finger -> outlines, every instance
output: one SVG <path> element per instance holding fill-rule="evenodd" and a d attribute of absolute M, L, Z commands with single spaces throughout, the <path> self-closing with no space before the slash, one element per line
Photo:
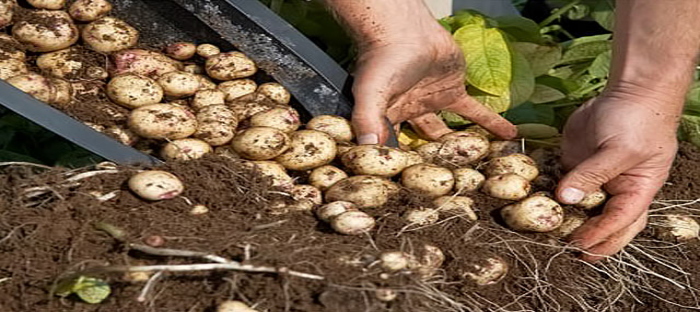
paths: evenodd
<path fill-rule="evenodd" d="M 592 218 L 574 232 L 571 236 L 571 240 L 580 247 L 587 250 L 610 239 L 613 235 L 632 225 L 636 221 L 645 214 L 654 197 L 656 191 L 651 189 L 621 194 L 613 196 L 606 204 L 602 214 Z"/>
<path fill-rule="evenodd" d="M 620 251 L 634 239 L 634 237 L 644 229 L 647 223 L 647 218 L 644 214 L 628 227 L 622 230 L 601 243 L 587 249 L 584 254 L 581 255 L 581 259 L 588 262 L 596 262 L 613 255 Z"/>
<path fill-rule="evenodd" d="M 457 102 L 447 107 L 445 109 L 458 114 L 478 124 L 495 135 L 503 139 L 513 139 L 517 137 L 517 128 L 504 118 L 465 93 Z"/>
<path fill-rule="evenodd" d="M 428 113 L 415 118 L 408 121 L 412 127 L 421 137 L 426 138 L 430 140 L 436 140 L 445 134 L 453 132 L 443 121 L 439 116 L 434 113 Z"/>
<path fill-rule="evenodd" d="M 637 165 L 641 160 L 631 160 L 628 153 L 617 148 L 602 148 L 593 155 L 587 158 L 577 165 L 562 178 L 559 183 L 556 192 L 557 197 L 560 202 L 566 204 L 575 204 L 579 202 L 589 193 L 601 188 L 602 185 L 608 182 L 629 169 Z"/>

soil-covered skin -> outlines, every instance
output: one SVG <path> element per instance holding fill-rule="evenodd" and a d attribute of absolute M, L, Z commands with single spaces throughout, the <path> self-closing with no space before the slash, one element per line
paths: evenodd
<path fill-rule="evenodd" d="M 164 168 L 180 177 L 187 187 L 182 197 L 158 202 L 144 202 L 128 191 L 125 183 L 135 169 L 126 169 L 118 173 L 104 173 L 85 179 L 78 185 L 61 185 L 71 172 L 63 170 L 45 172 L 41 169 L 17 166 L 0 168 L 0 292 L 0 311 L 214 311 L 215 304 L 229 298 L 255 304 L 258 311 L 496 311 L 604 311 L 680 311 L 682 306 L 698 307 L 694 291 L 687 286 L 698 287 L 700 272 L 700 244 L 696 241 L 680 244 L 658 240 L 654 232 L 654 216 L 668 211 L 652 212 L 651 225 L 624 253 L 594 266 L 581 262 L 564 248 L 565 244 L 546 234 L 516 234 L 500 225 L 496 211 L 510 202 L 491 198 L 479 193 L 472 194 L 480 220 L 474 223 L 463 217 L 444 215 L 437 224 L 429 226 L 408 226 L 401 216 L 409 208 L 430 207 L 430 199 L 404 190 L 384 207 L 364 210 L 377 219 L 377 226 L 369 236 L 341 236 L 306 211 L 275 215 L 272 203 L 287 197 L 268 187 L 267 182 L 236 161 L 217 156 L 183 163 L 171 163 Z M 163 247 L 207 252 L 249 264 L 282 268 L 324 276 L 326 280 L 320 281 L 278 274 L 225 271 L 186 273 L 165 273 L 148 293 L 146 302 L 136 301 L 145 282 L 131 282 L 122 274 L 96 274 L 111 284 L 112 294 L 101 304 L 89 305 L 73 297 L 63 299 L 50 295 L 51 286 L 58 278 L 79 270 L 107 265 L 133 265 L 203 263 L 198 259 L 150 256 L 127 248 L 128 243 L 143 243 L 154 234 L 165 239 Z M 413 272 L 385 273 L 378 267 L 376 260 L 381 251 L 401 250 L 421 258 L 425 243 L 438 246 L 447 258 L 438 273 L 425 280 Z M 689 145 L 683 144 L 669 181 L 659 196 L 659 200 L 693 200 L 700 192 L 699 153 Z M 486 256 L 498 256 L 509 264 L 510 270 L 506 278 L 495 285 L 477 286 L 464 276 L 476 264 L 483 264 Z M 119 242 L 94 226 L 100 221 L 122 228 L 127 234 L 126 242 Z M 375 299 L 376 288 L 392 288 L 400 294 L 394 302 L 384 303 Z M 202 215 L 190 215 L 194 204 L 204 204 L 210 211 Z M 101 203 L 94 197 L 118 191 L 116 198 Z M 39 186 L 45 193 L 27 199 L 27 191 L 36 192 Z M 691 214 L 688 210 L 677 208 L 667 212 Z M 685 207 L 699 209 L 700 204 Z"/>

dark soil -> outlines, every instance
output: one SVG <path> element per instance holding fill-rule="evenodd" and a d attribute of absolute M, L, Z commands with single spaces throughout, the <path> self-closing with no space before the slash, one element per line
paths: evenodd
<path fill-rule="evenodd" d="M 437 225 L 426 227 L 407 227 L 401 216 L 408 208 L 430 206 L 428 198 L 404 191 L 384 207 L 366 211 L 377 218 L 377 226 L 370 236 L 341 236 L 306 211 L 277 215 L 270 213 L 271 202 L 283 198 L 246 167 L 230 159 L 209 157 L 189 162 L 168 164 L 165 169 L 178 175 L 187 186 L 183 197 L 157 202 L 144 202 L 127 190 L 125 182 L 134 171 L 128 168 L 118 173 L 106 173 L 86 179 L 79 186 L 60 186 L 68 171 L 55 170 L 47 172 L 25 167 L 7 167 L 0 171 L 0 299 L 0 311 L 213 311 L 217 303 L 229 299 L 242 300 L 255 305 L 259 311 L 488 311 L 501 309 L 510 311 L 682 311 L 678 305 L 699 307 L 694 291 L 680 289 L 659 276 L 698 288 L 700 273 L 700 244 L 696 241 L 678 245 L 657 240 L 652 230 L 645 231 L 624 254 L 594 266 L 585 264 L 561 248 L 565 243 L 547 235 L 516 234 L 505 229 L 494 216 L 495 210 L 509 203 L 473 193 L 480 220 L 476 223 L 460 217 L 443 216 Z M 157 282 L 144 303 L 136 300 L 145 282 L 131 282 L 122 274 L 97 274 L 111 284 L 112 294 L 102 304 L 90 305 L 72 297 L 62 299 L 49 294 L 54 282 L 61 277 L 80 270 L 106 265 L 130 265 L 195 263 L 200 260 L 150 256 L 127 248 L 127 243 L 141 243 L 155 235 L 165 239 L 163 247 L 207 252 L 251 264 L 284 268 L 324 276 L 327 280 L 317 281 L 279 274 L 233 272 L 167 273 Z M 422 257 L 424 244 L 436 245 L 447 255 L 441 271 L 426 280 L 411 272 L 383 273 L 375 261 L 381 251 L 400 250 Z M 695 199 L 700 192 L 699 153 L 689 145 L 683 145 L 668 183 L 659 195 L 660 199 Z M 477 286 L 464 277 L 472 265 L 482 263 L 487 256 L 500 256 L 511 266 L 508 276 L 497 285 Z M 122 228 L 127 234 L 126 242 L 121 242 L 94 227 L 99 221 Z M 391 304 L 375 300 L 374 292 L 378 287 L 398 290 L 399 297 Z M 23 190 L 38 186 L 48 187 L 49 193 L 26 200 Z M 193 203 L 207 205 L 209 212 L 202 215 L 189 215 Z M 94 198 L 94 193 L 105 194 L 119 189 L 114 199 L 101 203 Z M 644 254 L 666 259 L 686 275 L 654 261 Z"/>

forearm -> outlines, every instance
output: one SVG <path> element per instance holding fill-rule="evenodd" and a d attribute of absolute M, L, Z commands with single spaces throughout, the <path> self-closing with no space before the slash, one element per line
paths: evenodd
<path fill-rule="evenodd" d="M 648 0 L 618 0 L 614 41 L 613 65 L 609 90 L 636 95 L 656 97 L 668 103 L 670 111 L 675 114 L 682 109 L 683 100 L 691 82 L 700 46 L 700 0 L 676 0 L 670 1 Z"/>
<path fill-rule="evenodd" d="M 388 42 L 430 40 L 425 34 L 431 32 L 438 34 L 444 31 L 435 20 L 422 0 L 322 0 L 334 14 L 339 21 L 344 24 L 358 44 L 362 48 L 369 45 L 382 45 Z"/>

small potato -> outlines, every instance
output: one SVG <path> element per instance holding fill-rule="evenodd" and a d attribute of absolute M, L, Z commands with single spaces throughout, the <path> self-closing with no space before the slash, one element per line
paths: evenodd
<path fill-rule="evenodd" d="M 221 105 L 225 104 L 225 95 L 222 91 L 213 89 L 206 90 L 201 90 L 197 92 L 191 102 L 190 106 L 196 111 L 198 111 L 205 107 L 213 105 Z"/>
<path fill-rule="evenodd" d="M 375 221 L 373 217 L 361 211 L 347 211 L 337 216 L 331 220 L 331 225 L 333 229 L 339 233 L 347 235 L 360 235 L 369 232 L 375 225 Z"/>
<path fill-rule="evenodd" d="M 277 107 L 266 111 L 255 114 L 250 119 L 250 126 L 254 127 L 263 126 L 276 128 L 286 133 L 295 132 L 301 124 L 300 117 L 297 111 L 290 107 Z"/>
<path fill-rule="evenodd" d="M 230 108 L 235 111 L 239 120 L 245 120 L 259 113 L 264 112 L 273 108 L 279 107 L 268 99 L 256 93 L 252 93 L 238 98 L 231 102 L 227 102 Z"/>
<path fill-rule="evenodd" d="M 164 52 L 169 56 L 174 59 L 182 61 L 187 60 L 191 58 L 196 54 L 196 50 L 197 46 L 193 43 L 189 42 L 176 42 L 165 47 Z"/>
<path fill-rule="evenodd" d="M 200 82 L 196 75 L 182 71 L 174 71 L 161 75 L 157 80 L 158 84 L 162 87 L 165 95 L 170 98 L 182 98 L 192 96 L 200 90 Z"/>
<path fill-rule="evenodd" d="M 405 221 L 412 225 L 416 225 L 420 226 L 433 224 L 437 222 L 439 218 L 439 214 L 437 210 L 428 208 L 420 208 L 416 209 L 410 209 L 405 213 L 403 217 Z"/>
<path fill-rule="evenodd" d="M 128 73 L 138 74 L 144 76 L 155 79 L 164 74 L 169 72 L 182 70 L 183 64 L 177 61 L 157 52 L 138 49 L 129 49 L 116 52 L 111 55 L 111 60 L 114 65 L 109 67 L 110 73 L 113 77 Z"/>
<path fill-rule="evenodd" d="M 603 204 L 607 198 L 607 194 L 601 190 L 597 190 L 593 192 L 586 195 L 583 200 L 576 204 L 575 206 L 583 209 L 588 210 L 595 208 Z"/>
<path fill-rule="evenodd" d="M 265 96 L 269 98 L 278 104 L 282 105 L 286 105 L 290 103 L 291 96 L 288 90 L 278 83 L 272 82 L 264 83 L 260 85 L 257 89 L 258 93 Z"/>
<path fill-rule="evenodd" d="M 66 0 L 27 0 L 28 3 L 35 8 L 40 9 L 54 10 L 58 10 L 62 9 L 65 5 L 66 4 Z"/>
<path fill-rule="evenodd" d="M 209 123 L 213 122 L 224 123 L 228 124 L 235 128 L 237 127 L 237 120 L 234 112 L 225 105 L 211 105 L 205 107 L 198 111 L 196 116 L 198 122 L 203 123 Z"/>
<path fill-rule="evenodd" d="M 438 142 L 430 142 L 425 144 L 424 144 L 417 148 L 416 151 L 424 160 L 427 163 L 439 163 L 439 154 L 442 144 Z"/>
<path fill-rule="evenodd" d="M 396 149 L 378 145 L 359 145 L 346 152 L 341 158 L 343 165 L 355 174 L 360 175 L 374 175 L 386 177 L 391 177 L 401 172 L 406 166 L 406 156 L 403 151 Z"/>
<path fill-rule="evenodd" d="M 227 81 L 240 78 L 245 78 L 254 75 L 257 71 L 257 67 L 253 61 L 244 54 L 240 52 L 227 52 L 225 53 L 221 53 L 207 58 L 205 65 L 205 69 L 209 76 L 215 79 L 223 81 Z"/>
<path fill-rule="evenodd" d="M 323 203 L 323 199 L 322 192 L 317 188 L 313 186 L 309 185 L 295 185 L 292 189 L 291 194 L 293 199 L 298 201 L 303 200 L 307 200 L 311 201 L 315 205 L 319 205 Z"/>
<path fill-rule="evenodd" d="M 213 56 L 217 55 L 221 53 L 220 49 L 216 46 L 211 44 L 201 44 L 197 46 L 196 51 L 197 55 L 201 56 L 203 58 L 207 59 Z"/>
<path fill-rule="evenodd" d="M 73 53 L 77 52 L 77 50 L 73 48 L 69 48 L 43 54 L 38 57 L 36 61 L 37 66 L 45 73 L 57 77 L 62 78 L 75 73 L 83 67 L 82 62 L 72 59 L 71 57 Z"/>
<path fill-rule="evenodd" d="M 434 197 L 442 196 L 448 194 L 452 189 L 454 185 L 454 176 L 450 170 L 436 165 L 428 164 L 418 164 L 404 169 L 401 176 L 401 184 L 412 190 L 418 191 Z"/>
<path fill-rule="evenodd" d="M 388 201 L 390 194 L 389 186 L 386 179 L 374 176 L 362 176 L 361 175 L 347 178 L 339 181 L 330 187 L 325 194 L 325 198 L 327 202 L 340 201 L 346 201 L 354 203 L 360 208 L 370 208 L 382 206 Z"/>
<path fill-rule="evenodd" d="M 308 180 L 311 185 L 318 188 L 323 191 L 326 190 L 339 181 L 344 179 L 348 177 L 347 173 L 340 169 L 334 166 L 326 165 L 313 169 L 309 175 Z"/>
<path fill-rule="evenodd" d="M 519 141 L 491 141 L 489 148 L 488 158 L 495 158 L 502 157 L 518 153 L 522 154 L 523 152 L 522 143 Z"/>
<path fill-rule="evenodd" d="M 173 198 L 179 196 L 184 190 L 184 186 L 178 177 L 166 171 L 154 170 L 149 170 L 140 172 L 134 175 L 129 179 L 128 184 L 129 188 L 138 196 L 146 200 L 154 201 Z"/>
<path fill-rule="evenodd" d="M 524 178 L 515 174 L 505 174 L 503 175 L 489 177 L 484 183 L 482 190 L 488 195 L 499 199 L 518 200 L 527 197 L 527 196 L 531 189 L 529 182 Z"/>
<path fill-rule="evenodd" d="M 12 23 L 14 15 L 14 11 L 17 4 L 15 0 L 0 0 L 0 30 Z"/>
<path fill-rule="evenodd" d="M 230 102 L 235 100 L 246 95 L 251 94 L 255 91 L 257 87 L 257 83 L 250 79 L 237 79 L 235 80 L 227 81 L 220 83 L 216 88 L 221 91 L 225 94 L 225 101 Z"/>
<path fill-rule="evenodd" d="M 550 233 L 557 237 L 564 238 L 568 237 L 572 233 L 579 227 L 584 224 L 587 219 L 584 215 L 566 214 L 564 220 L 560 226 Z"/>
<path fill-rule="evenodd" d="M 358 146 L 354 143 L 350 142 L 338 142 L 337 147 L 337 155 L 339 159 L 347 152 L 356 146 Z"/>
<path fill-rule="evenodd" d="M 213 146 L 219 146 L 227 144 L 234 138 L 236 129 L 238 124 L 237 120 L 233 112 L 224 105 L 211 105 L 205 107 L 198 112 L 196 116 L 197 117 L 198 127 L 193 137 L 195 137 L 204 141 Z"/>
<path fill-rule="evenodd" d="M 151 105 L 141 106 L 130 113 L 128 120 L 129 129 L 141 137 L 152 139 L 166 139 L 173 140 L 186 138 L 193 134 L 197 128 L 196 118 L 192 113 L 185 109 L 174 105 L 166 104 L 153 104 Z"/>
<path fill-rule="evenodd" d="M 161 157 L 168 161 L 184 161 L 196 159 L 203 157 L 206 154 L 213 152 L 212 147 L 204 141 L 190 138 L 185 138 L 171 141 L 165 145 L 161 151 Z"/>
<path fill-rule="evenodd" d="M 452 171 L 455 179 L 455 192 L 459 194 L 464 194 L 478 190 L 483 184 L 486 179 L 484 175 L 477 170 L 469 168 L 459 168 Z"/>
<path fill-rule="evenodd" d="M 390 251 L 381 253 L 379 257 L 380 265 L 383 270 L 390 272 L 395 272 L 403 270 L 407 268 L 411 262 L 415 260 L 412 255 L 406 253 L 401 251 Z"/>
<path fill-rule="evenodd" d="M 342 201 L 335 201 L 318 207 L 315 212 L 317 217 L 321 220 L 325 222 L 331 222 L 332 219 L 341 214 L 348 211 L 354 211 L 358 210 L 356 205 L 350 202 Z"/>
<path fill-rule="evenodd" d="M 343 117 L 331 115 L 320 115 L 311 119 L 306 125 L 306 129 L 315 130 L 327 133 L 335 140 L 338 142 L 350 142 L 354 137 L 351 125 L 349 121 Z"/>
<path fill-rule="evenodd" d="M 26 46 L 28 50 L 35 52 L 48 52 L 55 51 L 67 48 L 77 42 L 79 38 L 79 33 L 78 29 L 68 14 L 64 11 L 36 10 L 20 21 L 15 24 L 12 29 L 12 33 L 15 38 Z"/>
<path fill-rule="evenodd" d="M 471 198 L 464 196 L 443 196 L 436 198 L 433 202 L 436 207 L 437 211 L 444 212 L 451 214 L 463 216 L 473 221 L 477 220 L 477 216 L 472 208 L 474 206 L 474 202 Z"/>
<path fill-rule="evenodd" d="M 53 95 L 51 100 L 49 103 L 59 108 L 64 106 L 70 103 L 73 97 L 73 91 L 71 83 L 65 80 L 57 78 L 50 79 L 53 86 Z"/>
<path fill-rule="evenodd" d="M 194 74 L 196 74 L 200 75 L 205 74 L 205 71 L 203 66 L 196 64 L 187 64 L 183 66 L 183 71 Z"/>
<path fill-rule="evenodd" d="M 50 79 L 35 73 L 28 73 L 28 74 L 16 76 L 7 79 L 6 82 L 26 93 L 38 100 L 49 104 L 53 99 L 55 90 Z"/>
<path fill-rule="evenodd" d="M 322 132 L 311 130 L 300 130 L 290 134 L 291 144 L 290 149 L 274 159 L 286 168 L 292 170 L 307 170 L 316 168 L 328 164 L 336 157 L 337 149 L 335 141 L 328 135 Z"/>
<path fill-rule="evenodd" d="M 482 136 L 471 133 L 473 135 L 467 136 L 454 136 L 454 138 L 445 140 L 438 152 L 439 164 L 446 165 L 453 167 L 464 167 L 474 163 L 482 159 L 488 154 L 489 148 L 489 141 Z"/>
<path fill-rule="evenodd" d="M 488 176 L 494 176 L 509 173 L 513 173 L 521 176 L 529 181 L 534 180 L 539 175 L 539 171 L 534 160 L 523 154 L 512 154 L 507 156 L 495 158 L 490 160 L 487 165 L 485 171 Z"/>
<path fill-rule="evenodd" d="M 291 138 L 283 132 L 277 129 L 268 127 L 253 127 L 242 131 L 237 134 L 232 141 L 231 145 L 236 153 L 247 159 L 256 160 L 265 160 L 272 159 L 282 154 L 290 148 Z"/>
<path fill-rule="evenodd" d="M 659 227 L 657 233 L 656 233 L 659 238 L 678 242 L 682 242 L 697 239 L 700 233 L 700 224 L 691 217 L 682 215 L 667 215 L 658 223 Z"/>
<path fill-rule="evenodd" d="M 409 166 L 425 163 L 425 161 L 419 153 L 415 151 L 407 151 L 406 153 L 405 151 L 406 161 L 406 167 L 411 167 Z"/>
<path fill-rule="evenodd" d="M 206 76 L 202 74 L 195 74 L 195 75 L 199 82 L 199 90 L 209 90 L 216 89 L 217 87 L 216 83 L 214 83 L 211 79 Z"/>
<path fill-rule="evenodd" d="M 125 74 L 111 79 L 107 86 L 106 92 L 109 98 L 116 103 L 130 109 L 133 109 L 147 105 L 156 104 L 160 102 L 163 98 L 164 92 L 163 88 L 154 80 L 147 77 L 134 74 Z"/>
<path fill-rule="evenodd" d="M 82 31 L 82 40 L 92 49 L 101 53 L 109 53 L 131 48 L 137 44 L 139 37 L 139 32 L 133 27 L 122 20 L 112 17 L 107 16 L 94 21 L 85 26 Z"/>
<path fill-rule="evenodd" d="M 415 270 L 418 275 L 425 279 L 425 278 L 429 278 L 437 273 L 440 269 L 445 260 L 445 256 L 441 249 L 436 246 L 428 244 L 423 245 L 423 251 L 422 255 L 418 261 L 411 261 L 414 263 L 409 263 L 409 268 Z"/>
<path fill-rule="evenodd" d="M 250 307 L 246 304 L 244 302 L 231 300 L 228 300 L 221 303 L 217 306 L 216 312 L 258 312 L 258 311 Z"/>
<path fill-rule="evenodd" d="M 564 213 L 562 207 L 555 201 L 545 196 L 534 195 L 514 204 L 504 207 L 501 211 L 501 216 L 506 224 L 512 229 L 517 231 L 538 232 L 550 232 L 562 225 L 564 218 Z"/>
<path fill-rule="evenodd" d="M 398 294 L 396 290 L 385 288 L 379 288 L 375 290 L 375 297 L 380 301 L 384 302 L 388 302 L 395 301 L 398 296 Z"/>
<path fill-rule="evenodd" d="M 282 189 L 291 191 L 294 185 L 294 181 L 287 173 L 284 167 L 275 162 L 271 161 L 253 161 L 255 168 L 259 171 L 261 175 L 268 177 L 272 180 L 272 186 L 278 187 Z"/>
<path fill-rule="evenodd" d="M 103 17 L 107 15 L 113 8 L 111 3 L 107 0 L 77 0 L 71 4 L 72 5 L 68 8 L 68 12 L 73 19 L 78 21 L 85 22 L 91 22 Z"/>
<path fill-rule="evenodd" d="M 129 146 L 133 146 L 139 141 L 139 137 L 134 133 L 130 130 L 119 126 L 111 126 L 106 129 L 104 133 L 109 136 L 115 139 L 125 145 Z"/>
<path fill-rule="evenodd" d="M 11 58 L 9 59 L 0 60 L 0 80 L 6 80 L 12 77 L 17 76 L 29 74 L 29 70 L 25 62 L 20 60 Z"/>
<path fill-rule="evenodd" d="M 463 274 L 463 277 L 468 278 L 477 285 L 480 286 L 492 285 L 497 283 L 507 276 L 508 270 L 508 265 L 502 258 L 495 256 L 490 256 L 481 261 L 468 264 L 465 269 L 469 270 Z"/>

